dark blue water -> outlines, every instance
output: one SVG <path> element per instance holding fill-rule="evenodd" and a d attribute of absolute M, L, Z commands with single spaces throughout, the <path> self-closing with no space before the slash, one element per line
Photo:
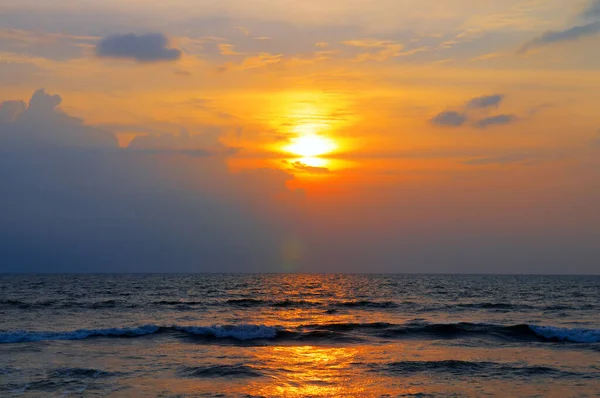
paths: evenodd
<path fill-rule="evenodd" d="M 316 275 L 0 275 L 0 396 L 216 396 L 272 396 L 291 397 L 320 396 L 600 396 L 600 277 L 566 276 Z"/>

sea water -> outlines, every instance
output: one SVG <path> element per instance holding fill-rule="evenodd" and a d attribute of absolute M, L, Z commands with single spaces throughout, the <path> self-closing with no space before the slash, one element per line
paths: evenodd
<path fill-rule="evenodd" d="M 573 397 L 600 396 L 600 276 L 339 275 L 261 274 L 153 274 L 141 275 L 0 275 L 0 396 L 68 396 L 163 397 L 180 396 L 265 397 L 528 396 Z"/>

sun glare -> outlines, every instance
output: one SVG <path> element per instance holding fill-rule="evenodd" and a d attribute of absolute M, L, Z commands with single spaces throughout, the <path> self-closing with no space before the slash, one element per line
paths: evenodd
<path fill-rule="evenodd" d="M 286 151 L 302 157 L 311 158 L 327 154 L 333 152 L 338 146 L 329 138 L 314 134 L 297 137 L 292 140 L 291 144 L 284 148 Z"/>

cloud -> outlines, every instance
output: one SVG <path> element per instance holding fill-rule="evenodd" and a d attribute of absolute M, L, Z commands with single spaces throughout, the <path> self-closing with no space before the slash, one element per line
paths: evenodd
<path fill-rule="evenodd" d="M 591 142 L 592 147 L 594 147 L 600 149 L 600 132 L 599 130 L 596 136 Z"/>
<path fill-rule="evenodd" d="M 519 53 L 525 53 L 532 49 L 556 43 L 568 41 L 573 41 L 585 37 L 595 35 L 600 33 L 600 21 L 588 24 L 574 27 L 561 31 L 550 31 L 524 44 L 519 51 Z"/>
<path fill-rule="evenodd" d="M 504 93 L 477 97 L 471 99 L 464 104 L 463 111 L 445 111 L 440 113 L 429 121 L 434 125 L 444 127 L 460 127 L 472 119 L 473 112 L 478 113 L 477 110 L 486 110 L 493 107 L 499 107 L 505 97 Z M 517 116 L 509 114 L 503 114 L 499 115 L 491 116 L 476 121 L 474 125 L 479 128 L 485 128 L 494 125 L 504 125 L 509 124 L 518 119 Z"/>
<path fill-rule="evenodd" d="M 410 56 L 431 50 L 431 47 L 419 47 L 408 50 L 405 50 L 404 44 L 396 41 L 372 39 L 361 39 L 357 40 L 346 40 L 341 43 L 347 46 L 361 49 L 368 51 L 358 54 L 354 60 L 357 62 L 362 62 L 372 60 L 381 62 L 391 58 L 406 56 Z"/>
<path fill-rule="evenodd" d="M 27 105 L 21 101 L 6 101 L 0 104 L 0 144 L 4 147 L 25 147 L 29 148 L 44 147 L 115 149 L 117 145 L 117 139 L 111 132 L 95 127 L 85 125 L 82 120 L 68 115 L 60 110 L 59 106 L 63 100 L 60 96 L 47 94 L 44 89 L 39 89 L 33 95 Z"/>
<path fill-rule="evenodd" d="M 295 161 L 291 163 L 292 171 L 296 171 L 301 172 L 312 174 L 329 174 L 330 170 L 327 167 L 310 166 L 300 161 Z"/>
<path fill-rule="evenodd" d="M 490 126 L 499 125 L 506 125 L 512 123 L 518 119 L 515 115 L 505 114 L 493 116 L 477 121 L 476 126 L 479 128 L 486 128 Z"/>
<path fill-rule="evenodd" d="M 5 53 L 20 54 L 24 56 L 31 56 L 43 58 L 56 61 L 65 61 L 74 58 L 78 58 L 84 55 L 86 49 L 93 46 L 97 38 L 90 36 L 81 36 L 56 33 L 48 33 L 35 29 L 30 31 L 14 29 L 0 29 L 0 53 Z"/>
<path fill-rule="evenodd" d="M 190 134 L 185 128 L 181 129 L 179 136 L 167 133 L 139 136 L 134 138 L 127 148 L 130 150 L 151 153 L 176 154 L 185 154 L 193 156 L 233 155 L 239 151 L 239 148 L 229 147 L 222 143 L 220 139 L 222 133 L 221 128 L 210 126 L 205 128 L 203 132 L 199 134 Z"/>
<path fill-rule="evenodd" d="M 466 114 L 453 111 L 445 111 L 435 116 L 431 121 L 432 124 L 443 127 L 458 127 L 463 125 L 467 120 Z"/>
<path fill-rule="evenodd" d="M 474 98 L 467 103 L 466 107 L 469 109 L 482 109 L 490 107 L 498 107 L 503 100 L 505 95 L 497 94 L 498 95 L 483 96 Z"/>
<path fill-rule="evenodd" d="M 564 30 L 558 31 L 549 31 L 527 42 L 517 52 L 523 54 L 532 49 L 562 42 L 574 41 L 583 38 L 600 34 L 600 0 L 593 0 L 587 8 L 580 14 L 580 18 L 591 22 L 581 25 L 574 26 Z"/>
<path fill-rule="evenodd" d="M 594 20 L 600 20 L 600 0 L 593 0 L 592 2 L 587 9 L 584 10 L 581 16 L 584 18 L 588 18 Z"/>
<path fill-rule="evenodd" d="M 0 272 L 136 272 L 277 271 L 281 262 L 280 247 L 286 236 L 285 222 L 296 223 L 292 214 L 282 221 L 268 218 L 268 211 L 288 213 L 278 207 L 302 199 L 285 185 L 294 176 L 281 170 L 264 169 L 231 173 L 223 157 L 211 156 L 165 158 L 149 154 L 151 148 L 162 151 L 204 147 L 221 149 L 219 129 L 206 128 L 201 134 L 193 135 L 183 132 L 178 136 L 140 139 L 135 146 L 141 150 L 120 150 L 112 133 L 85 125 L 83 121 L 67 115 L 58 110 L 62 98 L 39 89 L 27 104 L 21 101 L 8 101 L 0 104 L 0 241 Z M 90 150 L 93 148 L 112 148 L 112 150 Z"/>
<path fill-rule="evenodd" d="M 174 61 L 180 59 L 182 54 L 182 50 L 175 48 L 168 48 L 169 42 L 167 37 L 160 33 L 153 33 L 138 35 L 131 33 L 130 34 L 114 35 L 110 35 L 104 38 L 97 44 L 96 53 L 100 57 L 131 59 L 141 62 Z"/>

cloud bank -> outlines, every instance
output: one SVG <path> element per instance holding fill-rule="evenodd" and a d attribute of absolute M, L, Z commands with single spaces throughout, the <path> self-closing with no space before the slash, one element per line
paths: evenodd
<path fill-rule="evenodd" d="M 21 148 L 25 147 L 30 148 L 42 147 L 115 149 L 117 145 L 117 139 L 111 132 L 95 127 L 85 125 L 82 120 L 68 115 L 60 110 L 59 106 L 63 100 L 60 96 L 47 94 L 44 89 L 39 89 L 33 95 L 27 104 L 21 101 L 7 101 L 0 104 L 0 145 L 4 147 Z"/>
<path fill-rule="evenodd" d="M 297 200 L 298 196 L 284 186 L 291 176 L 283 171 L 266 169 L 231 174 L 222 156 L 178 156 L 183 148 L 211 151 L 211 145 L 218 145 L 218 131 L 207 131 L 197 136 L 183 134 L 179 137 L 140 138 L 131 150 L 120 149 L 112 132 L 89 126 L 59 110 L 61 97 L 38 90 L 27 104 L 21 101 L 7 101 L 0 105 L 0 243 L 0 272 L 100 272 L 171 271 L 194 272 L 221 271 L 277 271 L 281 263 L 280 247 L 286 236 L 284 223 L 269 218 L 267 208 L 274 211 L 287 200 Z M 172 149 L 171 156 L 156 156 L 152 148 L 161 153 Z M 276 203 L 271 199 L 276 196 L 280 199 Z"/>

